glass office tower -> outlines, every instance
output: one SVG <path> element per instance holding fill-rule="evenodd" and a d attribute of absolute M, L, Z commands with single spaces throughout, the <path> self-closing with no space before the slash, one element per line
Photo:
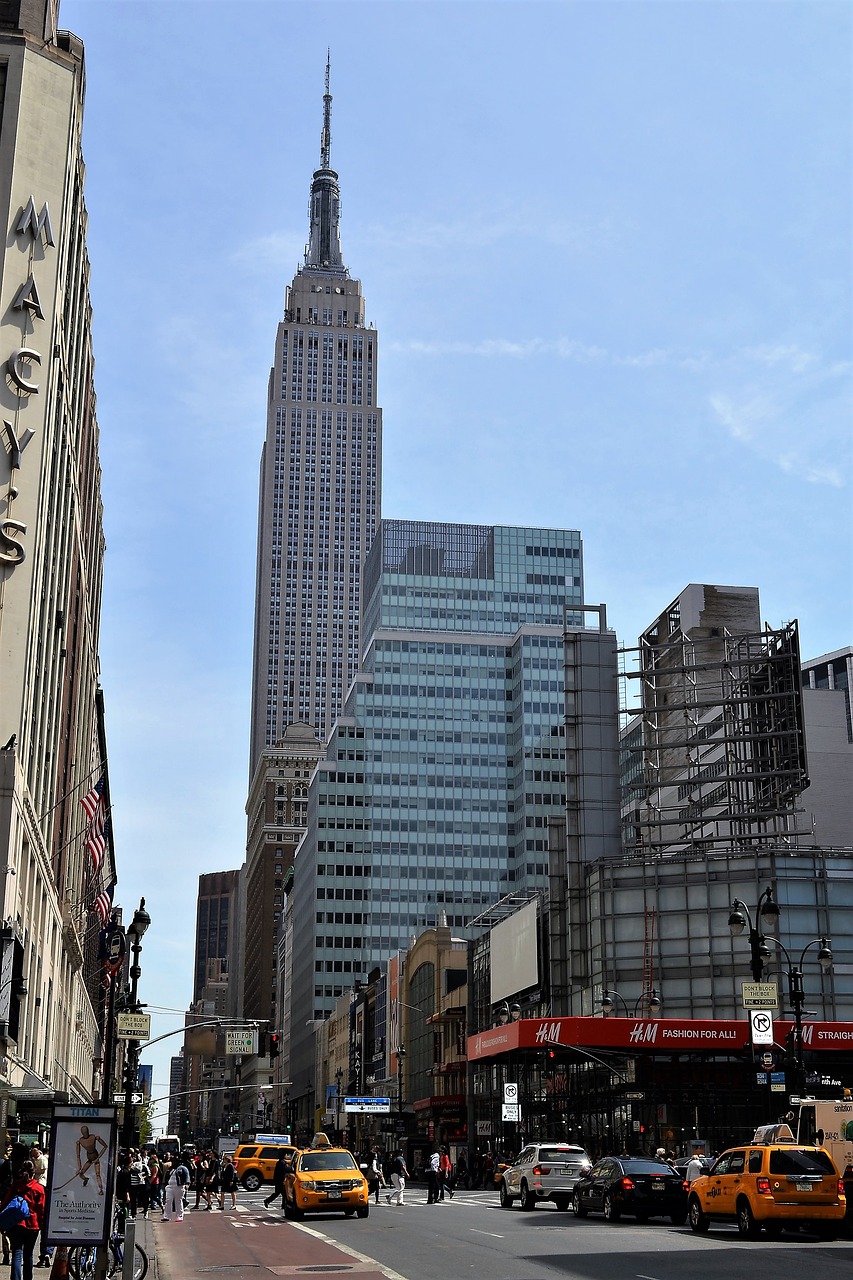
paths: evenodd
<path fill-rule="evenodd" d="M 294 865 L 292 986 L 293 1072 L 310 1056 L 310 1019 L 324 1019 L 341 993 L 444 912 L 449 925 L 458 932 L 487 905 L 513 891 L 546 887 L 548 866 L 547 821 L 565 811 L 563 621 L 578 623 L 582 596 L 582 543 L 577 531 L 384 520 L 368 557 L 363 574 L 365 650 L 360 670 L 309 792 L 308 828 Z"/>

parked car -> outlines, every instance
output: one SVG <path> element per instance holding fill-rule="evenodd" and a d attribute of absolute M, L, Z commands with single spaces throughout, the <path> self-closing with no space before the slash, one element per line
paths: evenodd
<path fill-rule="evenodd" d="M 586 1150 L 579 1146 L 552 1142 L 530 1144 L 523 1149 L 513 1164 L 503 1169 L 500 1179 L 500 1203 L 502 1208 L 511 1208 L 514 1200 L 519 1199 L 521 1210 L 532 1210 L 540 1200 L 552 1200 L 561 1211 L 569 1208 L 574 1188 L 581 1173 L 592 1165 Z"/>
<path fill-rule="evenodd" d="M 292 1160 L 285 1178 L 284 1193 L 284 1208 L 286 1216 L 299 1220 L 308 1212 L 342 1212 L 348 1217 L 355 1215 L 366 1219 L 369 1215 L 369 1198 L 368 1183 L 351 1152 L 346 1149 L 332 1146 L 326 1133 L 317 1133 L 310 1148 L 299 1151 Z"/>
<path fill-rule="evenodd" d="M 787 1125 L 774 1125 L 758 1129 L 752 1143 L 723 1152 L 706 1175 L 694 1181 L 690 1188 L 688 1211 L 691 1229 L 697 1233 L 706 1233 L 713 1221 L 736 1222 L 741 1236 L 754 1238 L 764 1229 L 768 1235 L 778 1236 L 787 1225 L 806 1228 L 827 1239 L 835 1238 L 845 1217 L 846 1203 L 842 1178 L 829 1153 L 820 1147 L 797 1144 Z"/>
<path fill-rule="evenodd" d="M 582 1218 L 592 1211 L 600 1211 L 609 1222 L 616 1222 L 625 1213 L 642 1222 L 652 1217 L 668 1216 L 675 1225 L 682 1225 L 687 1219 L 688 1189 L 683 1177 L 664 1161 L 642 1157 L 605 1157 L 581 1175 L 574 1189 L 572 1205 L 575 1216 Z"/>
<path fill-rule="evenodd" d="M 290 1158 L 297 1153 L 297 1147 L 287 1144 L 261 1144 L 249 1142 L 239 1144 L 234 1153 L 233 1160 L 239 1178 L 244 1188 L 249 1191 L 254 1192 L 264 1183 L 272 1183 L 274 1167 L 282 1153 Z"/>

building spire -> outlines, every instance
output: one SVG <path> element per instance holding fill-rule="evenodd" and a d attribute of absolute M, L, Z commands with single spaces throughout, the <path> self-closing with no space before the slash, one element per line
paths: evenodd
<path fill-rule="evenodd" d="M 342 259 L 339 230 L 340 196 L 337 173 L 330 167 L 331 126 L 330 52 L 327 50 L 323 104 L 323 126 L 321 134 L 320 166 L 313 175 L 310 208 L 310 236 L 305 258 L 306 267 L 321 268 L 346 272 Z"/>
<path fill-rule="evenodd" d="M 332 97 L 330 93 L 330 49 L 327 49 L 327 59 L 325 75 L 325 91 L 323 101 L 324 106 L 323 117 L 323 127 L 321 136 L 320 170 L 329 170 L 330 163 L 331 129 L 330 131 Z"/>

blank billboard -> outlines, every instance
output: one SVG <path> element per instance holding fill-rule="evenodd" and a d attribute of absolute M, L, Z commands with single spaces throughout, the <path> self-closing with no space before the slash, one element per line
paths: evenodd
<path fill-rule="evenodd" d="M 491 961 L 490 998 L 493 1004 L 539 984 L 537 933 L 537 903 L 535 899 L 490 930 L 490 955 Z"/>

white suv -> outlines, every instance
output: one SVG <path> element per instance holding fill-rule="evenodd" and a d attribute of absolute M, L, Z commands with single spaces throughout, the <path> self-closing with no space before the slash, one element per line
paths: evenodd
<path fill-rule="evenodd" d="M 513 1164 L 504 1170 L 500 1184 L 500 1203 L 502 1208 L 511 1208 L 514 1199 L 519 1198 L 521 1210 L 533 1210 L 539 1200 L 552 1200 L 560 1210 L 567 1210 L 570 1206 L 575 1185 L 583 1171 L 591 1167 L 590 1157 L 582 1147 L 561 1143 L 543 1142 L 530 1144 L 523 1149 Z"/>

